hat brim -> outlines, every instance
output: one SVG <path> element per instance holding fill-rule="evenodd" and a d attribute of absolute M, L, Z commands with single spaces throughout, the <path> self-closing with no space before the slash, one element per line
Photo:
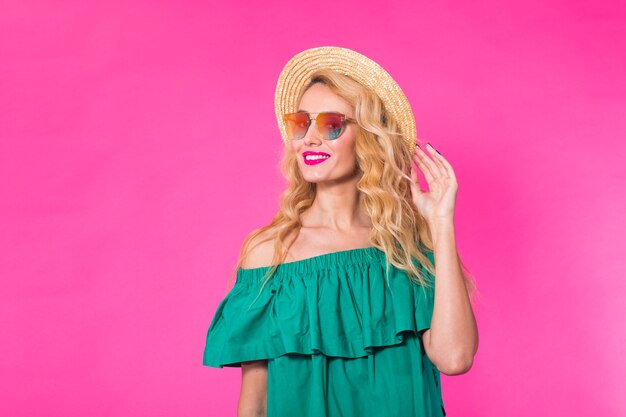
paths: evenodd
<path fill-rule="evenodd" d="M 320 68 L 328 68 L 350 77 L 369 88 L 380 97 L 386 109 L 397 122 L 410 154 L 414 151 L 416 139 L 416 129 L 414 116 L 410 105 L 403 91 L 393 78 L 377 63 L 364 55 L 346 48 L 330 46 L 324 46 L 308 49 L 299 53 L 290 59 L 282 70 L 277 82 L 275 94 L 275 112 L 280 132 L 285 143 L 289 142 L 282 115 L 297 111 L 295 101 L 301 90 L 310 79 L 311 74 Z"/>

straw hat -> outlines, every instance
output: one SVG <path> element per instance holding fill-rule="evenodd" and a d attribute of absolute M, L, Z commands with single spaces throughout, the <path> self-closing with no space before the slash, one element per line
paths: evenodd
<path fill-rule="evenodd" d="M 328 68 L 334 70 L 350 77 L 369 88 L 381 98 L 385 107 L 391 114 L 398 124 L 409 151 L 413 153 L 416 140 L 416 127 L 413 113 L 409 103 L 402 90 L 392 77 L 377 63 L 365 56 L 352 50 L 346 48 L 330 46 L 324 46 L 304 50 L 290 59 L 283 69 L 278 79 L 275 94 L 275 112 L 280 132 L 284 141 L 289 142 L 282 116 L 283 114 L 297 111 L 295 100 L 301 90 L 310 79 L 310 75 L 315 71 L 322 68 Z"/>

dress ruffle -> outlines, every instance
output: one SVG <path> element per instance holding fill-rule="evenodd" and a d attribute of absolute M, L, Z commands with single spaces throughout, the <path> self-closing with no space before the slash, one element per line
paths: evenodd
<path fill-rule="evenodd" d="M 236 283 L 218 306 L 207 333 L 203 364 L 210 367 L 241 366 L 241 362 L 273 358 L 290 353 L 356 358 L 372 354 L 372 347 L 393 345 L 403 343 L 405 331 L 418 335 L 430 327 L 434 302 L 434 277 L 418 261 L 413 260 L 431 286 L 423 287 L 411 281 L 405 272 L 391 265 L 386 276 L 384 252 L 373 246 L 330 253 L 282 264 L 258 295 L 265 274 L 271 267 L 238 269 Z M 426 252 L 426 256 L 434 263 L 433 252 Z"/>

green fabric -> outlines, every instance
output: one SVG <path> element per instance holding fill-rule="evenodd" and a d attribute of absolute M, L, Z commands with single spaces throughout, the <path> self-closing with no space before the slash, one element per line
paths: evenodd
<path fill-rule="evenodd" d="M 267 417 L 338 417 L 445 416 L 440 383 L 440 374 L 425 353 L 420 334 L 430 327 L 434 302 L 434 277 L 414 259 L 431 285 L 430 289 L 409 281 L 406 273 L 390 264 L 386 275 L 385 253 L 374 246 L 329 253 L 281 265 L 253 304 L 269 267 L 238 269 L 236 283 L 218 306 L 207 333 L 203 364 L 210 367 L 241 366 L 242 361 L 266 359 L 268 363 L 268 386 Z M 427 257 L 434 263 L 433 252 L 426 252 Z"/>

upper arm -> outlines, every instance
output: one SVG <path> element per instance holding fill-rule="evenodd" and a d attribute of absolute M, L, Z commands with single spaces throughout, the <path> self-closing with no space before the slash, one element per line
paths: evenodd
<path fill-rule="evenodd" d="M 242 376 L 242 381 L 239 401 L 238 404 L 238 417 L 265 416 L 267 403 L 267 360 L 259 360 L 255 361 L 241 362 Z"/>

